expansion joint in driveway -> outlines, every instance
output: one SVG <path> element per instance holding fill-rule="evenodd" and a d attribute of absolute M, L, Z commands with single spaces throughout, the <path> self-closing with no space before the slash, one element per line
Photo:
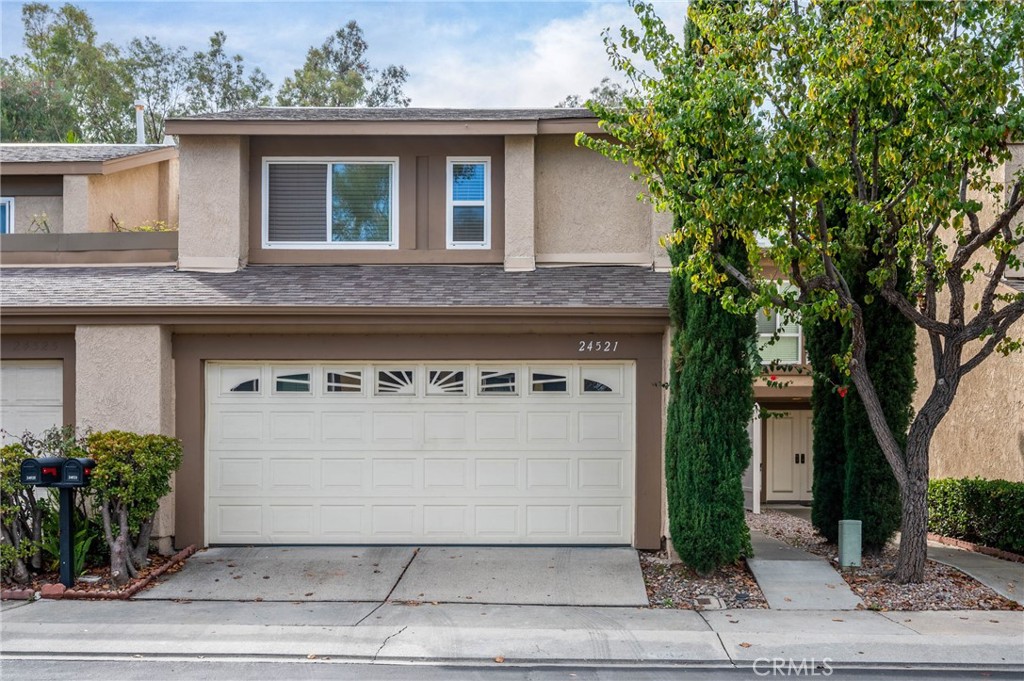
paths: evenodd
<path fill-rule="evenodd" d="M 384 605 L 390 601 L 392 595 L 404 577 L 410 566 L 418 554 L 420 549 L 417 547 L 413 552 L 409 560 L 404 567 L 389 591 L 383 600 L 367 614 L 352 626 L 358 626 L 379 610 Z M 381 646 L 381 650 L 388 640 L 389 639 L 385 639 Z M 392 636 L 402 632 L 400 631 Z"/>

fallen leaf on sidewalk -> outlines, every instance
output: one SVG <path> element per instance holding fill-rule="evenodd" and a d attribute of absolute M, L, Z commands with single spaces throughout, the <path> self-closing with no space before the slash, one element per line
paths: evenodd
<path fill-rule="evenodd" d="M 313 592 L 309 592 L 304 594 L 305 597 L 309 597 L 313 595 L 315 593 Z"/>
<path fill-rule="evenodd" d="M 500 656 L 495 657 L 494 660 L 497 663 L 502 663 L 506 660 L 505 659 L 504 657 L 499 655 Z"/>
<path fill-rule="evenodd" d="M 743 648 L 748 648 L 752 646 L 752 644 L 747 642 L 742 642 L 738 644 L 738 645 Z"/>
<path fill-rule="evenodd" d="M 844 622 L 844 620 L 840 618 L 833 618 L 832 621 L 837 622 Z"/>
<path fill-rule="evenodd" d="M 311 660 L 317 658 L 317 655 L 313 654 L 308 654 L 306 658 Z"/>
<path fill-rule="evenodd" d="M 792 599 L 790 597 L 786 597 L 783 599 L 787 602 L 792 602 Z"/>

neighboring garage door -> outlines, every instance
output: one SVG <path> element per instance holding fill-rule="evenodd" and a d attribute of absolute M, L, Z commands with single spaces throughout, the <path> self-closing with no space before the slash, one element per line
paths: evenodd
<path fill-rule="evenodd" d="M 0 365 L 0 427 L 6 432 L 20 437 L 26 430 L 38 435 L 48 428 L 63 424 L 63 401 L 62 362 L 58 360 L 5 360 Z M 17 440 L 5 434 L 2 441 L 6 444 Z"/>
<path fill-rule="evenodd" d="M 633 531 L 634 443 L 633 363 L 531 363 L 493 364 L 448 363 L 363 365 L 267 363 L 208 363 L 206 423 L 206 535 L 208 543 L 338 543 L 631 544 Z"/>

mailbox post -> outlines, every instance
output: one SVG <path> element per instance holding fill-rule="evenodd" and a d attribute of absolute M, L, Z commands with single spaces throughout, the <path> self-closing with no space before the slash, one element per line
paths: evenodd
<path fill-rule="evenodd" d="M 55 487 L 59 489 L 59 538 L 60 560 L 60 582 L 67 588 L 73 587 L 77 576 L 74 572 L 74 497 L 75 489 L 88 486 L 95 463 L 91 458 L 75 458 L 43 457 L 26 459 L 21 462 L 20 475 L 22 484 L 41 487 Z"/>

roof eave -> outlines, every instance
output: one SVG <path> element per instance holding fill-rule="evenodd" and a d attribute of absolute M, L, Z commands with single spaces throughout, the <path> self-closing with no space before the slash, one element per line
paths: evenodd
<path fill-rule="evenodd" d="M 108 175 L 176 158 L 179 154 L 176 146 L 167 146 L 162 148 L 104 161 L 5 161 L 0 164 L 0 175 L 12 176 L 17 175 Z"/>
<path fill-rule="evenodd" d="M 437 135 L 505 135 L 572 134 L 579 132 L 595 133 L 600 132 L 596 119 L 518 120 L 453 120 L 437 121 L 431 120 L 409 121 L 302 121 L 169 119 L 166 124 L 168 134 L 183 135 L 375 135 L 388 136 Z"/>

